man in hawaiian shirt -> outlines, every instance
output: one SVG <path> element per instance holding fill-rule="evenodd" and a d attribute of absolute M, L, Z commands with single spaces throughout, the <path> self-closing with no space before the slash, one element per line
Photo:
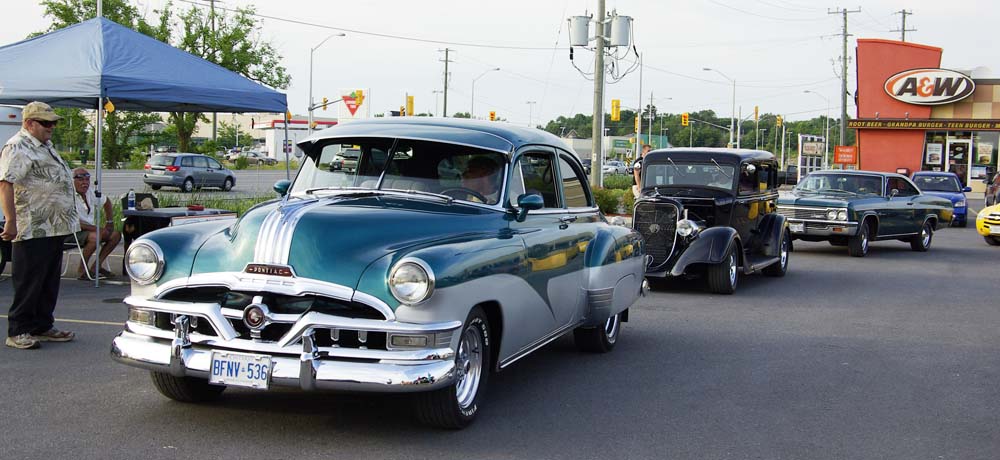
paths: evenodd
<path fill-rule="evenodd" d="M 54 328 L 54 310 L 58 296 L 63 243 L 66 237 L 80 230 L 79 221 L 74 200 L 75 192 L 70 168 L 54 149 L 51 139 L 53 131 L 60 118 L 47 103 L 33 102 L 25 106 L 22 112 L 22 129 L 7 142 L 0 151 L 0 207 L 6 219 L 0 238 L 12 242 L 14 296 L 8 318 L 8 336 L 5 343 L 8 347 L 23 349 L 38 348 L 41 341 L 62 342 L 73 340 L 74 333 Z"/>

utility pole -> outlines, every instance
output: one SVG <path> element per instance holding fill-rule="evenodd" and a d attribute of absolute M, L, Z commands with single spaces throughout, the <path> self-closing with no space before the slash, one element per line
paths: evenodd
<path fill-rule="evenodd" d="M 447 118 L 448 88 L 448 84 L 449 74 L 448 65 L 450 61 L 449 58 L 450 49 L 445 47 L 444 51 L 445 55 L 444 61 L 445 65 L 444 72 L 443 102 L 443 107 L 442 116 Z"/>
<path fill-rule="evenodd" d="M 605 39 L 604 35 L 605 7 L 605 0 L 598 0 L 596 16 L 597 20 L 595 47 L 594 90 L 594 105 L 592 125 L 592 150 L 591 187 L 602 187 L 603 179 L 602 168 L 604 107 L 603 106 L 604 75 L 605 71 L 604 66 Z"/>
<path fill-rule="evenodd" d="M 906 31 L 916 31 L 916 29 L 906 29 L 906 16 L 914 14 L 912 13 L 914 12 L 903 9 L 897 12 L 897 13 L 901 14 L 902 18 L 902 24 L 900 29 L 893 30 L 890 32 L 901 32 L 901 41 L 906 42 Z"/>
<path fill-rule="evenodd" d="M 643 77 L 642 53 L 639 54 L 639 92 L 637 112 L 636 114 L 637 120 L 635 134 L 635 142 L 633 148 L 633 152 L 637 157 L 641 150 L 642 114 L 643 108 L 641 107 L 643 103 L 642 83 Z M 599 31 L 603 30 L 603 27 L 598 27 Z"/>
<path fill-rule="evenodd" d="M 855 10 L 840 9 L 836 11 L 828 11 L 828 14 L 841 14 L 843 18 L 843 24 L 842 37 L 843 41 L 842 60 L 842 69 L 841 76 L 842 80 L 841 103 L 842 104 L 841 111 L 839 145 L 846 145 L 847 104 L 847 64 L 848 42 L 848 13 L 856 13 L 861 11 L 860 6 Z"/>
<path fill-rule="evenodd" d="M 214 8 L 215 0 L 210 0 L 210 13 L 211 25 L 212 39 L 214 43 L 216 37 L 215 24 L 215 15 Z M 212 124 L 212 136 L 213 142 L 217 144 L 217 113 L 213 111 Z"/>
<path fill-rule="evenodd" d="M 649 107 L 650 105 L 649 117 L 648 128 L 647 132 L 650 139 L 649 144 L 652 144 L 652 138 L 651 140 L 652 132 L 652 126 L 654 117 L 653 108 L 653 94 L 651 90 L 650 98 L 650 102 Z M 662 132 L 661 135 L 662 137 Z"/>

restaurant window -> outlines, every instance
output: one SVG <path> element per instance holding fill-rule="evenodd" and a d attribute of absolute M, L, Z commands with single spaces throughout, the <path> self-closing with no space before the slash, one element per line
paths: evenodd
<path fill-rule="evenodd" d="M 982 131 L 980 132 L 975 132 L 973 138 L 972 159 L 972 166 L 970 170 L 970 180 L 982 180 L 991 176 L 997 169 L 997 159 L 998 145 L 1000 145 L 1000 132 L 990 131 Z"/>

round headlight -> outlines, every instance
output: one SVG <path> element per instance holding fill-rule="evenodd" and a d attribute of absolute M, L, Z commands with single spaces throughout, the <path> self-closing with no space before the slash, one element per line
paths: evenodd
<path fill-rule="evenodd" d="M 686 219 L 681 219 L 677 224 L 676 232 L 679 236 L 686 237 L 693 235 L 697 232 L 697 224 L 690 220 Z"/>
<path fill-rule="evenodd" d="M 388 282 L 391 292 L 396 299 L 405 304 L 417 304 L 429 298 L 434 289 L 434 279 L 431 271 L 424 262 L 414 259 L 405 259 L 391 271 Z"/>
<path fill-rule="evenodd" d="M 126 271 L 131 278 L 138 283 L 143 285 L 152 283 L 159 279 L 163 272 L 164 264 L 162 252 L 158 246 L 150 241 L 141 241 L 130 246 L 126 255 Z"/>
<path fill-rule="evenodd" d="M 837 218 L 837 210 L 831 209 L 827 211 L 827 220 L 836 220 Z"/>
<path fill-rule="evenodd" d="M 837 220 L 844 221 L 848 220 L 847 219 L 847 211 L 845 210 L 839 210 L 837 213 Z"/>

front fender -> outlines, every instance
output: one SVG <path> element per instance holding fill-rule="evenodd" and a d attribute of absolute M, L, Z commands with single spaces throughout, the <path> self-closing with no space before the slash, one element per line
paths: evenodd
<path fill-rule="evenodd" d="M 670 276 L 679 276 L 684 274 L 689 265 L 702 263 L 711 264 L 721 263 L 730 246 L 739 238 L 737 231 L 731 227 L 712 227 L 700 232 L 695 240 L 690 242 L 683 253 L 678 258 L 670 272 Z"/>
<path fill-rule="evenodd" d="M 223 221 L 212 221 L 201 223 L 189 224 L 178 227 L 168 227 L 148 233 L 132 242 L 131 245 L 146 241 L 151 241 L 160 247 L 164 257 L 164 271 L 160 279 L 156 281 L 155 285 L 160 285 L 171 280 L 190 276 L 197 259 L 205 244 L 214 237 L 228 241 L 231 222 Z"/>

